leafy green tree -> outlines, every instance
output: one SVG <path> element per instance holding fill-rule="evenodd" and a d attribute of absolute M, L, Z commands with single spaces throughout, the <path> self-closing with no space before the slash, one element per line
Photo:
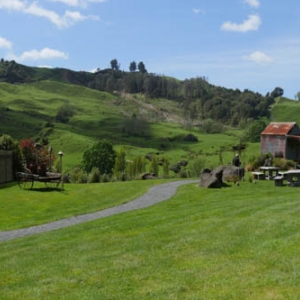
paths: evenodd
<path fill-rule="evenodd" d="M 125 148 L 123 147 L 121 147 L 120 151 L 116 153 L 116 157 L 114 169 L 114 174 L 116 178 L 124 180 L 125 179 L 124 176 L 126 172 L 126 155 Z"/>
<path fill-rule="evenodd" d="M 261 120 L 253 121 L 246 130 L 242 138 L 242 141 L 245 142 L 259 142 L 260 140 L 261 132 L 266 128 L 266 124 L 265 121 Z"/>
<path fill-rule="evenodd" d="M 133 61 L 132 63 L 131 61 L 129 68 L 130 72 L 135 72 L 137 69 L 137 65 L 135 61 Z"/>
<path fill-rule="evenodd" d="M 283 96 L 284 92 L 284 91 L 283 89 L 279 87 L 274 87 L 276 88 L 272 91 L 271 96 L 272 97 L 274 98 Z"/>
<path fill-rule="evenodd" d="M 159 170 L 159 165 L 158 160 L 156 156 L 157 155 L 153 155 L 151 159 L 151 161 L 149 169 L 150 173 L 152 173 L 156 176 L 158 176 Z"/>
<path fill-rule="evenodd" d="M 118 71 L 120 69 L 120 65 L 117 60 L 118 59 L 113 59 L 113 61 L 112 59 L 110 63 L 111 65 L 111 69 L 114 70 Z"/>
<path fill-rule="evenodd" d="M 147 73 L 147 71 L 143 62 L 141 62 L 143 61 L 139 62 L 138 67 L 139 72 L 142 73 Z"/>
<path fill-rule="evenodd" d="M 142 156 L 138 156 L 133 159 L 132 163 L 128 164 L 127 167 L 127 173 L 130 174 L 130 177 L 133 178 L 137 177 L 140 173 L 141 174 L 145 172 L 145 160 Z"/>
<path fill-rule="evenodd" d="M 83 157 L 83 167 L 86 172 L 91 172 L 94 167 L 98 168 L 101 174 L 105 174 L 112 175 L 114 166 L 115 164 L 116 154 L 113 148 L 113 146 L 108 140 L 104 139 L 102 139 L 94 144 L 84 152 Z"/>
<path fill-rule="evenodd" d="M 167 156 L 165 156 L 163 162 L 163 175 L 166 177 L 170 176 L 169 175 L 169 168 L 170 164 L 169 157 Z"/>

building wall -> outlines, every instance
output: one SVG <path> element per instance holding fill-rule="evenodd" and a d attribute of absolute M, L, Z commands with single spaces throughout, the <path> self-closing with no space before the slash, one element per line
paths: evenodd
<path fill-rule="evenodd" d="M 14 177 L 13 170 L 13 155 L 12 151 L 8 151 L 0 150 L 0 184 L 13 181 Z"/>
<path fill-rule="evenodd" d="M 287 141 L 286 158 L 289 159 L 300 162 L 300 144 L 299 140 L 289 139 Z"/>
<path fill-rule="evenodd" d="M 286 148 L 287 140 L 285 136 L 267 135 L 262 135 L 261 138 L 261 153 L 263 154 L 270 153 L 274 155 L 278 153 L 282 153 L 283 157 L 286 157 Z"/>

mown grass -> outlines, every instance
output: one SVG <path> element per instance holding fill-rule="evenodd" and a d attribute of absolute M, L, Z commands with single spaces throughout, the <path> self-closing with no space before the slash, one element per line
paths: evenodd
<path fill-rule="evenodd" d="M 296 299 L 300 298 L 299 275 L 300 218 L 299 189 L 289 187 L 275 187 L 272 181 L 261 181 L 254 185 L 243 181 L 241 185 L 220 189 L 208 189 L 200 188 L 193 184 L 181 187 L 172 199 L 146 209 L 126 213 L 60 230 L 7 242 L 0 243 L 0 287 L 2 299 L 173 299 Z"/>
<path fill-rule="evenodd" d="M 1 213 L 0 230 L 5 230 L 21 228 L 45 223 L 76 215 L 97 211 L 123 203 L 125 203 L 138 197 L 145 193 L 150 187 L 156 184 L 165 182 L 167 180 L 158 180 L 144 181 L 140 181 L 118 182 L 114 183 L 88 184 L 65 184 L 64 189 L 58 188 L 49 188 L 44 183 L 36 182 L 31 190 L 21 190 L 17 184 L 0 189 L 0 203 Z"/>

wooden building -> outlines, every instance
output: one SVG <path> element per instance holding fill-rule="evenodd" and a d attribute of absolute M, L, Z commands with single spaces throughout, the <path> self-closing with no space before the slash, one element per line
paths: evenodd
<path fill-rule="evenodd" d="M 297 122 L 272 122 L 267 126 L 261 134 L 261 153 L 263 154 L 270 153 L 276 157 L 281 157 L 299 162 L 300 162 L 300 129 L 296 123 Z"/>

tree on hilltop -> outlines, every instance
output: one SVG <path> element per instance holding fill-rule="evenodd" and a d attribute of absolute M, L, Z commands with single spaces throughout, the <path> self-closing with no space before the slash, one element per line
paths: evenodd
<path fill-rule="evenodd" d="M 120 69 L 120 65 L 117 60 L 118 59 L 113 59 L 113 61 L 112 59 L 110 63 L 111 65 L 111 69 L 117 71 Z"/>
<path fill-rule="evenodd" d="M 129 68 L 130 72 L 135 72 L 137 69 L 137 65 L 135 61 L 132 61 L 130 64 Z"/>
<path fill-rule="evenodd" d="M 141 62 L 143 61 L 139 62 L 138 67 L 139 72 L 142 73 L 147 73 L 147 71 L 143 62 Z"/>

